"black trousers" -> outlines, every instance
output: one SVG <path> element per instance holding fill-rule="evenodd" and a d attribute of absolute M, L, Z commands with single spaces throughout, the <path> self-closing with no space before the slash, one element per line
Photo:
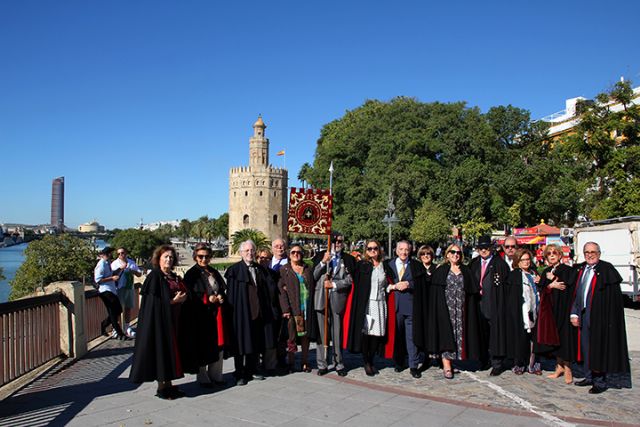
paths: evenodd
<path fill-rule="evenodd" d="M 255 354 L 238 355 L 234 356 L 234 360 L 235 368 L 234 376 L 237 380 L 243 378 L 248 381 L 251 380 L 253 375 L 256 371 L 257 366 L 258 362 L 258 354 L 254 353 Z"/>
<path fill-rule="evenodd" d="M 365 364 L 373 365 L 374 357 L 379 350 L 381 346 L 383 337 L 362 334 L 362 350 L 363 360 Z"/>
<path fill-rule="evenodd" d="M 103 302 L 107 310 L 108 317 L 101 322 L 102 331 L 105 331 L 108 325 L 111 324 L 118 335 L 120 336 L 125 335 L 119 323 L 119 319 L 122 312 L 122 308 L 118 296 L 111 292 L 107 291 L 105 292 L 101 292 L 99 296 Z"/>

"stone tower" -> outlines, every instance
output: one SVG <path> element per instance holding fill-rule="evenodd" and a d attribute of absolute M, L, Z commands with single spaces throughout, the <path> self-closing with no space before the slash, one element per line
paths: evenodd
<path fill-rule="evenodd" d="M 237 231 L 248 228 L 256 229 L 263 232 L 271 241 L 281 236 L 286 239 L 287 221 L 288 173 L 286 169 L 273 167 L 269 162 L 269 140 L 265 135 L 266 126 L 260 115 L 253 125 L 254 132 L 249 141 L 249 166 L 231 168 L 229 175 L 229 241 L 231 245 L 231 236 Z M 231 248 L 229 256 L 237 255 L 231 253 Z"/>

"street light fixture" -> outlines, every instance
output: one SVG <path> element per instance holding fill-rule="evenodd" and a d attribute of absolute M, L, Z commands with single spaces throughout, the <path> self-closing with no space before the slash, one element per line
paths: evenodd
<path fill-rule="evenodd" d="M 389 193 L 388 203 L 385 216 L 382 223 L 388 226 L 388 253 L 391 257 L 391 251 L 392 237 L 391 232 L 392 226 L 398 223 L 399 221 L 395 214 L 395 210 L 396 210 L 395 206 L 393 202 L 393 195 L 391 189 Z"/>

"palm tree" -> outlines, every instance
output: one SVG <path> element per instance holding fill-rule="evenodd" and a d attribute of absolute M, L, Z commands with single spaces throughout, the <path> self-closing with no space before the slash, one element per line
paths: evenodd
<path fill-rule="evenodd" d="M 297 177 L 299 181 L 301 181 L 303 189 L 304 188 L 306 188 L 305 183 L 309 183 L 309 178 L 312 171 L 312 169 L 311 165 L 307 162 L 301 166 L 301 167 Z"/>
<path fill-rule="evenodd" d="M 232 243 L 231 248 L 233 254 L 237 253 L 242 242 L 248 240 L 252 240 L 256 245 L 257 250 L 270 249 L 271 243 L 267 237 L 262 232 L 255 229 L 243 229 L 235 232 L 231 237 Z"/>

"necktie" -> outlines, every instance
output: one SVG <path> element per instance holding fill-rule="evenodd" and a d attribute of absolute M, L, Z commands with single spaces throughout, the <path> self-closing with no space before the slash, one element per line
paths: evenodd
<path fill-rule="evenodd" d="M 483 281 L 486 271 L 488 263 L 488 261 L 484 259 L 482 259 L 481 262 L 481 267 L 480 286 L 480 293 L 482 296 Z"/>
<path fill-rule="evenodd" d="M 249 269 L 251 276 L 253 280 L 253 284 L 257 286 L 256 272 L 256 268 L 255 265 L 251 264 L 249 267 Z"/>
<path fill-rule="evenodd" d="M 584 307 L 587 308 L 588 300 L 588 296 L 590 292 L 590 286 L 592 274 L 592 268 L 591 266 L 587 266 L 584 271 L 582 279 L 582 283 L 581 285 L 583 289 L 583 299 Z"/>
<path fill-rule="evenodd" d="M 406 270 L 405 265 L 404 263 L 403 263 L 399 272 L 398 277 L 399 275 L 399 280 L 401 281 L 404 275 Z"/>

